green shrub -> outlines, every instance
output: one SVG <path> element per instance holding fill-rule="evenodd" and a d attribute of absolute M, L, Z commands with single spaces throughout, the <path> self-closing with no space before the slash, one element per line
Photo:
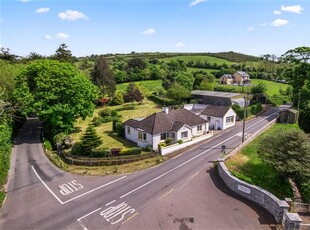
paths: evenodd
<path fill-rule="evenodd" d="M 43 142 L 44 147 L 47 151 L 51 151 L 52 149 L 52 145 L 49 140 L 44 140 L 44 144 Z"/>
<path fill-rule="evenodd" d="M 301 184 L 301 191 L 303 199 L 305 203 L 310 203 L 310 178 L 309 180 L 302 183 Z"/>
<path fill-rule="evenodd" d="M 109 149 L 99 149 L 101 150 L 96 150 L 92 151 L 91 155 L 89 156 L 94 157 L 107 157 L 111 156 L 111 150 Z"/>
<path fill-rule="evenodd" d="M 182 144 L 183 142 L 183 140 L 178 140 L 177 142 L 178 144 Z"/>
<path fill-rule="evenodd" d="M 173 143 L 173 139 L 169 138 L 168 137 L 165 141 L 166 145 L 167 146 L 171 145 Z"/>
<path fill-rule="evenodd" d="M 99 112 L 99 116 L 104 117 L 112 116 L 111 115 L 111 110 L 107 108 L 104 109 Z"/>
<path fill-rule="evenodd" d="M 116 92 L 114 97 L 112 101 L 111 102 L 112 105 L 122 105 L 124 103 L 123 94 L 120 92 Z"/>
<path fill-rule="evenodd" d="M 117 110 L 112 110 L 111 112 L 111 116 L 114 117 L 120 117 L 120 116 Z"/>
<path fill-rule="evenodd" d="M 164 142 L 160 142 L 158 145 L 159 150 L 161 147 L 166 147 L 166 143 Z"/>
<path fill-rule="evenodd" d="M 120 151 L 119 155 L 124 155 L 122 156 L 127 155 L 140 155 L 142 151 L 142 149 L 138 147 L 133 147 L 131 148 L 124 148 Z"/>
<path fill-rule="evenodd" d="M 81 142 L 78 142 L 74 144 L 71 149 L 71 154 L 74 155 L 81 155 L 82 151 Z"/>
<path fill-rule="evenodd" d="M 101 117 L 94 117 L 92 121 L 92 124 L 96 127 L 100 126 L 103 122 L 103 119 L 105 118 Z"/>
<path fill-rule="evenodd" d="M 57 134 L 53 137 L 53 140 L 54 144 L 58 143 L 62 144 L 64 139 L 66 138 L 66 134 L 62 132 Z"/>
<path fill-rule="evenodd" d="M 153 149 L 152 145 L 148 145 L 145 149 L 145 151 L 149 152 L 153 151 Z"/>
<path fill-rule="evenodd" d="M 115 134 L 116 132 L 118 136 L 123 137 L 125 136 L 125 130 L 123 126 L 123 123 L 121 121 L 113 120 L 112 129 Z"/>

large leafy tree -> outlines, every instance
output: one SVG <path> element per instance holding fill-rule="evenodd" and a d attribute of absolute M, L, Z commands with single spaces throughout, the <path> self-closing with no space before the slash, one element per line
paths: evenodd
<path fill-rule="evenodd" d="M 287 67 L 284 70 L 284 74 L 289 81 L 290 84 L 293 88 L 293 102 L 296 107 L 299 107 L 300 111 L 301 111 L 299 119 L 299 124 L 302 129 L 307 132 L 310 132 L 310 121 L 309 123 L 310 117 L 310 47 L 299 47 L 292 50 L 287 51 L 281 58 L 283 61 L 287 63 Z"/>
<path fill-rule="evenodd" d="M 102 55 L 100 55 L 96 61 L 94 68 L 91 74 L 91 78 L 93 83 L 98 86 L 100 90 L 101 96 L 105 96 L 106 94 L 110 97 L 113 97 L 116 90 L 116 81 L 113 72 L 110 70 L 108 62 L 106 58 Z"/>
<path fill-rule="evenodd" d="M 73 124 L 76 118 L 80 117 L 85 118 L 93 113 L 95 106 L 93 102 L 97 97 L 97 88 L 83 75 L 72 65 L 68 63 L 64 63 L 52 60 L 41 60 L 31 63 L 17 78 L 16 83 L 16 87 L 13 94 L 15 102 L 26 115 L 32 112 L 36 113 L 43 122 L 47 132 L 48 131 L 53 135 L 60 132 L 68 132 L 73 128 Z"/>
<path fill-rule="evenodd" d="M 303 181 L 307 178 L 310 178 L 310 142 L 306 134 L 302 131 L 298 129 L 283 129 L 265 137 L 261 140 L 259 144 L 258 151 L 263 160 L 277 171 L 281 173 L 284 177 L 289 177 L 298 181 Z"/>

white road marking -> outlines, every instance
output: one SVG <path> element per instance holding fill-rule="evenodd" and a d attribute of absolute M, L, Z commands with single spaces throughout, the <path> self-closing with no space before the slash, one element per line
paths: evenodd
<path fill-rule="evenodd" d="M 108 206 L 116 201 L 117 200 L 114 200 L 110 202 L 105 205 L 106 206 Z"/>
<path fill-rule="evenodd" d="M 120 197 L 121 199 L 129 195 L 142 188 L 159 179 L 172 172 L 181 167 L 185 165 L 204 154 L 216 148 L 226 142 L 232 139 L 238 135 L 239 134 L 235 134 L 235 135 L 213 146 L 213 147 L 206 150 L 197 155 L 190 159 L 186 161 L 172 169 L 155 178 L 144 184 L 136 188 L 125 194 Z M 245 130 L 249 129 L 258 124 L 264 121 L 268 118 L 279 112 L 274 112 L 276 113 L 273 113 L 264 119 L 261 120 L 246 128 Z"/>
<path fill-rule="evenodd" d="M 128 176 L 124 176 L 122 177 L 117 179 L 106 184 L 100 186 L 96 188 L 82 194 L 68 200 L 63 202 L 64 204 L 76 199 L 84 196 L 97 190 L 107 186 L 114 183 L 127 177 Z"/>
<path fill-rule="evenodd" d="M 135 213 L 135 214 L 131 216 L 120 225 L 122 225 L 126 223 L 128 221 L 140 213 L 138 212 Z"/>
<path fill-rule="evenodd" d="M 76 220 L 80 223 L 81 227 L 85 230 L 88 230 L 84 224 L 83 224 L 81 220 L 86 217 L 100 210 L 102 208 L 99 208 L 83 216 Z"/>
<path fill-rule="evenodd" d="M 128 176 L 124 176 L 108 183 L 100 186 L 96 188 L 82 194 L 72 198 L 64 202 L 59 199 L 54 193 L 45 183 L 38 174 L 34 168 L 33 165 L 31 166 L 35 174 L 39 179 L 42 183 L 53 196 L 58 200 L 60 204 L 64 204 L 72 201 L 73 200 L 77 199 L 84 196 L 97 190 L 107 186 L 114 183 L 127 177 Z"/>
<path fill-rule="evenodd" d="M 97 209 L 81 217 L 76 220 L 79 221 L 80 221 L 90 215 L 100 210 L 101 209 L 103 208 L 97 208 Z"/>
<path fill-rule="evenodd" d="M 31 166 L 35 174 L 39 179 L 42 183 L 53 196 L 58 200 L 60 204 L 64 204 L 53 192 L 45 183 L 38 174 L 34 168 L 33 165 Z"/>
<path fill-rule="evenodd" d="M 157 199 L 160 200 L 172 192 L 174 189 L 171 189 L 171 190 L 164 194 L 159 198 Z"/>
<path fill-rule="evenodd" d="M 135 212 L 135 209 L 134 209 L 126 203 L 124 202 L 123 202 L 118 205 L 114 207 L 109 207 L 101 212 L 100 211 L 100 216 L 101 216 L 108 222 L 113 225 L 123 220 L 126 214 L 133 213 Z M 117 218 L 119 219 L 115 219 L 117 216 L 121 216 Z"/>
<path fill-rule="evenodd" d="M 199 172 L 196 173 L 190 177 L 191 179 L 195 177 L 195 176 L 199 174 Z"/>
<path fill-rule="evenodd" d="M 76 180 L 73 180 L 67 183 L 65 183 L 61 185 L 59 185 L 60 191 L 61 194 L 65 196 L 70 194 L 76 191 L 80 190 L 84 188 L 81 184 L 77 183 Z"/>

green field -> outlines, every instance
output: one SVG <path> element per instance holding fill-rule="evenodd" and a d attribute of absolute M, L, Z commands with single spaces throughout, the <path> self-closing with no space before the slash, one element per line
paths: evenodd
<path fill-rule="evenodd" d="M 207 56 L 201 55 L 195 55 L 193 56 L 181 56 L 165 58 L 160 58 L 159 60 L 166 62 L 170 62 L 172 60 L 182 60 L 186 62 L 193 61 L 194 63 L 198 61 L 202 62 L 203 63 L 207 61 L 207 62 L 212 63 L 221 64 L 226 63 L 227 65 L 231 65 L 235 63 L 227 60 L 214 57 Z"/>
<path fill-rule="evenodd" d="M 143 87 L 147 89 L 151 92 L 158 91 L 164 88 L 162 86 L 162 81 L 160 80 L 147 80 L 145 81 L 138 81 L 134 82 L 134 83 Z M 125 92 L 129 83 L 120 83 L 122 84 L 117 84 L 117 91 L 124 92 Z"/>
<path fill-rule="evenodd" d="M 251 83 L 254 85 L 259 84 L 257 83 L 262 82 L 267 85 L 267 89 L 268 89 L 267 93 L 270 97 L 271 96 L 275 94 L 279 94 L 280 89 L 285 90 L 288 86 L 288 84 L 281 83 L 270 81 L 259 79 L 251 79 Z"/>
<path fill-rule="evenodd" d="M 258 79 L 251 79 L 251 85 L 249 86 L 245 86 L 249 89 L 251 86 L 256 85 L 260 82 L 261 82 L 267 85 L 267 95 L 270 96 L 275 95 L 279 95 L 280 93 L 280 89 L 285 90 L 288 86 L 288 84 L 280 83 L 266 80 Z M 237 86 L 220 84 L 217 78 L 217 82 L 216 86 L 220 86 L 226 88 L 232 89 L 236 89 L 238 93 L 239 92 L 243 92 L 242 91 L 243 86 Z"/>
<path fill-rule="evenodd" d="M 232 173 L 234 175 L 240 179 L 252 184 L 256 185 L 267 190 L 272 193 L 280 199 L 287 197 L 292 197 L 292 190 L 288 181 L 288 179 L 282 177 L 273 169 L 269 166 L 265 164 L 259 156 L 257 152 L 257 146 L 261 138 L 268 135 L 272 135 L 275 131 L 276 132 L 282 128 L 290 129 L 295 127 L 295 125 L 280 124 L 276 124 L 257 138 L 238 153 L 227 160 L 225 163 L 228 168 Z"/>

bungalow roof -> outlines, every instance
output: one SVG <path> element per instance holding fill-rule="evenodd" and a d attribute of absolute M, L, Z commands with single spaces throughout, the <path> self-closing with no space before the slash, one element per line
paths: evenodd
<path fill-rule="evenodd" d="M 172 110 L 167 113 L 163 112 L 158 112 L 151 115 L 139 121 L 132 119 L 127 120 L 124 124 L 132 127 L 141 129 L 148 133 L 152 134 L 156 134 L 168 131 L 178 131 L 183 125 L 193 126 L 201 124 L 206 123 L 206 120 L 198 116 L 183 108 L 175 110 Z"/>

